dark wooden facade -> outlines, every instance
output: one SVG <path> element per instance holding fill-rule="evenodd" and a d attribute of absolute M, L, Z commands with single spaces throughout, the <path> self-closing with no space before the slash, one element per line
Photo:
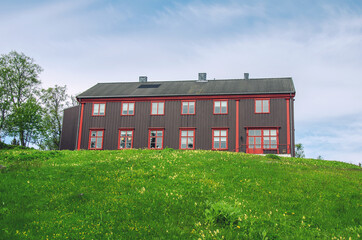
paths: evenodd
<path fill-rule="evenodd" d="M 68 108 L 64 110 L 63 121 L 63 126 L 61 135 L 60 148 L 62 150 L 72 150 L 76 149 L 77 137 L 79 120 L 80 106 L 76 106 L 74 107 Z"/>
<path fill-rule="evenodd" d="M 164 142 L 163 147 L 178 149 L 180 144 L 180 128 L 195 128 L 195 149 L 203 149 L 208 150 L 212 149 L 212 128 L 223 128 L 228 129 L 228 151 L 237 151 L 246 152 L 247 146 L 247 129 L 254 128 L 278 128 L 278 150 L 263 151 L 266 153 L 274 153 L 294 155 L 294 96 L 285 94 L 267 95 L 232 96 L 182 97 L 163 97 L 133 98 L 85 99 L 81 99 L 81 107 L 65 111 L 62 138 L 61 149 L 89 149 L 90 129 L 104 129 L 103 149 L 108 150 L 118 149 L 119 129 L 134 129 L 133 148 L 148 148 L 149 128 L 164 128 Z M 255 99 L 266 98 L 270 99 L 270 113 L 255 114 Z M 228 100 L 228 114 L 217 115 L 213 113 L 213 103 L 215 99 Z M 181 115 L 181 100 L 196 100 L 195 115 Z M 160 116 L 151 115 L 151 103 L 153 99 L 165 101 L 165 114 Z M 121 116 L 121 104 L 123 100 L 135 101 L 135 114 L 131 116 Z M 106 102 L 105 116 L 92 116 L 92 107 L 94 102 Z M 239 138 L 239 144 L 236 143 Z"/>

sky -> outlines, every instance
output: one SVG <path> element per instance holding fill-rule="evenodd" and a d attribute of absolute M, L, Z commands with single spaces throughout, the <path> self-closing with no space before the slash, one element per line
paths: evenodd
<path fill-rule="evenodd" d="M 295 125 L 296 143 L 302 143 L 307 157 L 342 161 L 357 164 L 362 162 L 362 102 L 360 98 L 362 87 L 362 1 L 358 0 L 257 0 L 251 1 L 237 0 L 185 0 L 181 1 L 159 0 L 134 0 L 130 1 L 102 0 L 1 0 L 0 5 L 0 54 L 6 54 L 14 50 L 33 58 L 44 70 L 40 76 L 44 88 L 56 85 L 66 85 L 69 94 L 76 95 L 99 82 L 127 82 L 138 81 L 138 76 L 147 75 L 149 80 L 196 80 L 198 72 L 206 72 L 209 79 L 243 78 L 243 73 L 248 72 L 252 78 L 292 77 L 296 88 L 295 109 Z"/>

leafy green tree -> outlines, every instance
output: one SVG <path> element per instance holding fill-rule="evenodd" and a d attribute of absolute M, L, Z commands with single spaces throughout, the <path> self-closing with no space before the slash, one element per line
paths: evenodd
<path fill-rule="evenodd" d="M 43 130 L 42 120 L 43 110 L 41 106 L 37 102 L 35 98 L 31 97 L 26 102 L 22 103 L 21 107 L 14 107 L 12 113 L 8 117 L 7 127 L 9 130 L 9 135 L 15 138 L 17 136 L 19 137 L 20 143 L 23 147 L 31 143 L 36 143 L 42 134 Z"/>
<path fill-rule="evenodd" d="M 9 113 L 10 105 L 9 99 L 7 94 L 5 88 L 1 82 L 1 76 L 0 78 L 0 142 L 5 133 L 6 123 L 6 119 Z"/>
<path fill-rule="evenodd" d="M 7 75 L 8 73 L 8 69 L 3 66 L 5 66 L 3 57 L 1 57 L 0 60 L 0 142 L 2 138 L 5 134 L 6 123 L 6 119 L 9 114 L 10 106 L 10 95 L 9 95 L 7 90 L 8 84 L 8 79 Z"/>
<path fill-rule="evenodd" d="M 39 126 L 39 116 L 41 119 L 41 108 L 37 102 L 35 97 L 38 95 L 38 87 L 40 84 L 39 75 L 43 69 L 35 63 L 33 59 L 24 54 L 13 51 L 8 54 L 1 55 L 0 62 L 0 76 L 3 89 L 4 97 L 7 101 L 3 109 L 5 109 L 2 126 L 6 126 L 7 133 L 11 136 L 18 137 L 22 146 L 26 146 L 30 142 L 36 142 L 37 134 L 42 129 L 34 129 Z"/>
<path fill-rule="evenodd" d="M 305 158 L 304 149 L 303 145 L 300 143 L 299 143 L 295 145 L 296 151 L 295 156 L 298 158 Z"/>
<path fill-rule="evenodd" d="M 66 86 L 59 86 L 55 85 L 55 87 L 41 90 L 41 94 L 42 92 L 41 99 L 44 107 L 43 130 L 44 128 L 42 139 L 39 144 L 39 148 L 53 150 L 59 149 L 61 133 L 62 129 L 63 113 L 64 108 L 69 106 L 70 97 L 66 93 Z"/>

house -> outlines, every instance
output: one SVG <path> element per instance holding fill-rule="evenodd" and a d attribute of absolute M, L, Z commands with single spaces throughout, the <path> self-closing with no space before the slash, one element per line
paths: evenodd
<path fill-rule="evenodd" d="M 60 149 L 83 149 L 102 150 L 138 148 L 158 149 L 169 148 L 190 150 L 194 149 L 221 150 L 259 154 L 282 154 L 294 156 L 294 104 L 295 90 L 292 78 L 273 78 L 249 79 L 249 74 L 244 74 L 244 79 L 212 80 L 207 80 L 206 73 L 200 73 L 198 80 L 186 81 L 147 81 L 147 77 L 140 77 L 138 82 L 99 83 L 77 96 L 80 105 L 64 110 L 63 130 Z"/>

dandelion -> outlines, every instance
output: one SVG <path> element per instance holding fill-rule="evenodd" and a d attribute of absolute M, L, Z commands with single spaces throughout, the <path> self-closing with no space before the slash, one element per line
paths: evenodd
<path fill-rule="evenodd" d="M 145 191 L 145 187 L 142 187 L 140 191 L 139 191 L 142 195 Z"/>

